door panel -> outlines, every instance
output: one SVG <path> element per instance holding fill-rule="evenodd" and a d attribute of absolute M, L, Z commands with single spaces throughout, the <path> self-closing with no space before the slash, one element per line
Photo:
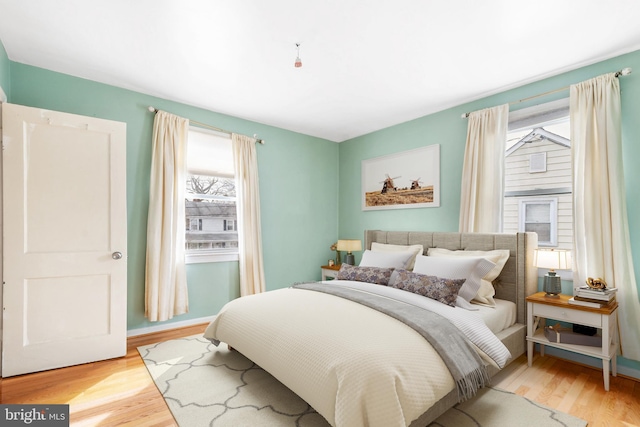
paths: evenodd
<path fill-rule="evenodd" d="M 108 275 L 96 275 L 76 277 L 51 277 L 25 280 L 25 318 L 24 344 L 31 345 L 43 344 L 68 339 L 81 339 L 93 337 L 106 336 L 110 333 L 110 281 Z M 46 328 L 41 327 L 40 322 L 42 318 L 49 319 Z M 83 319 L 82 323 L 77 321 L 78 317 Z M 76 304 L 79 299 L 84 304 Z"/>
<path fill-rule="evenodd" d="M 25 228 L 27 253 L 47 252 L 51 253 L 106 251 L 110 248 L 109 221 L 109 197 L 95 197 L 95 195 L 110 195 L 110 142 L 107 134 L 78 129 L 59 128 L 47 125 L 35 126 L 30 131 L 25 149 L 25 179 L 29 186 L 26 195 Z M 87 138 L 91 140 L 90 144 L 86 143 Z M 46 174 L 41 172 L 47 170 Z"/>
<path fill-rule="evenodd" d="M 126 125 L 122 123 L 8 104 L 3 105 L 3 193 L 4 245 L 3 327 L 2 376 L 10 376 L 126 355 Z M 115 251 L 125 255 L 120 260 L 112 257 Z"/>

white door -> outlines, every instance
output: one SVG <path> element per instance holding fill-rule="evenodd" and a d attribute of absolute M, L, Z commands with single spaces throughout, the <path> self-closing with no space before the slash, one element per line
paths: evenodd
<path fill-rule="evenodd" d="M 10 376 L 122 356 L 126 354 L 126 295 L 127 291 L 126 252 L 126 124 L 117 122 L 9 104 L 4 103 L 2 108 L 3 140 L 3 326 L 2 377 Z"/>

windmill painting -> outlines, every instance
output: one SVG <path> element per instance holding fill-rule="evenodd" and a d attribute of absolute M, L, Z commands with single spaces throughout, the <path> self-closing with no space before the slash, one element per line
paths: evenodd
<path fill-rule="evenodd" d="M 438 207 L 440 203 L 440 146 L 436 144 L 421 148 L 379 157 L 362 161 L 362 210 L 370 210 L 433 207 Z"/>

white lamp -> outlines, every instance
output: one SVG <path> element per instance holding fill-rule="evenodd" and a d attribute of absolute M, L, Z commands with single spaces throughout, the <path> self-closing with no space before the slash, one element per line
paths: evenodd
<path fill-rule="evenodd" d="M 536 249 L 534 252 L 534 267 L 549 269 L 549 272 L 544 277 L 543 290 L 546 292 L 545 297 L 557 297 L 561 292 L 561 278 L 557 276 L 555 270 L 571 269 L 571 262 L 570 251 L 561 249 Z"/>
<path fill-rule="evenodd" d="M 338 240 L 337 247 L 337 251 L 347 251 L 344 262 L 345 264 L 354 265 L 355 263 L 355 258 L 351 251 L 361 251 L 362 249 L 361 240 L 353 239 L 349 239 L 347 240 Z"/>

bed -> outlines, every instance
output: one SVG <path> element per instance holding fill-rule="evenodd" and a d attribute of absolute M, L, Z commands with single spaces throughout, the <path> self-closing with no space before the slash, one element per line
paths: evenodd
<path fill-rule="evenodd" d="M 365 235 L 365 252 L 361 264 L 373 254 L 380 257 L 372 248 L 398 248 L 422 246 L 415 263 L 434 262 L 439 250 L 446 255 L 474 255 L 468 258 L 478 260 L 477 253 L 496 251 L 507 252 L 506 261 L 492 284 L 496 305 L 478 304 L 471 310 L 456 307 L 395 287 L 350 280 L 295 284 L 290 287 L 238 299 L 228 303 L 206 329 L 204 336 L 216 344 L 224 342 L 256 363 L 305 400 L 333 426 L 425 426 L 458 402 L 468 398 L 502 368 L 525 351 L 526 321 L 525 297 L 537 291 L 537 272 L 533 265 L 533 253 L 538 244 L 536 233 L 494 234 L 366 230 Z M 404 268 L 390 269 L 396 285 L 405 277 L 425 277 Z M 466 280 L 441 280 L 442 287 L 465 286 L 471 279 Z M 358 273 L 383 270 L 387 267 L 344 267 Z M 505 322 L 497 313 L 503 311 L 514 320 Z M 452 257 L 446 256 L 437 261 L 443 263 Z M 476 320 L 484 315 L 486 322 Z"/>

